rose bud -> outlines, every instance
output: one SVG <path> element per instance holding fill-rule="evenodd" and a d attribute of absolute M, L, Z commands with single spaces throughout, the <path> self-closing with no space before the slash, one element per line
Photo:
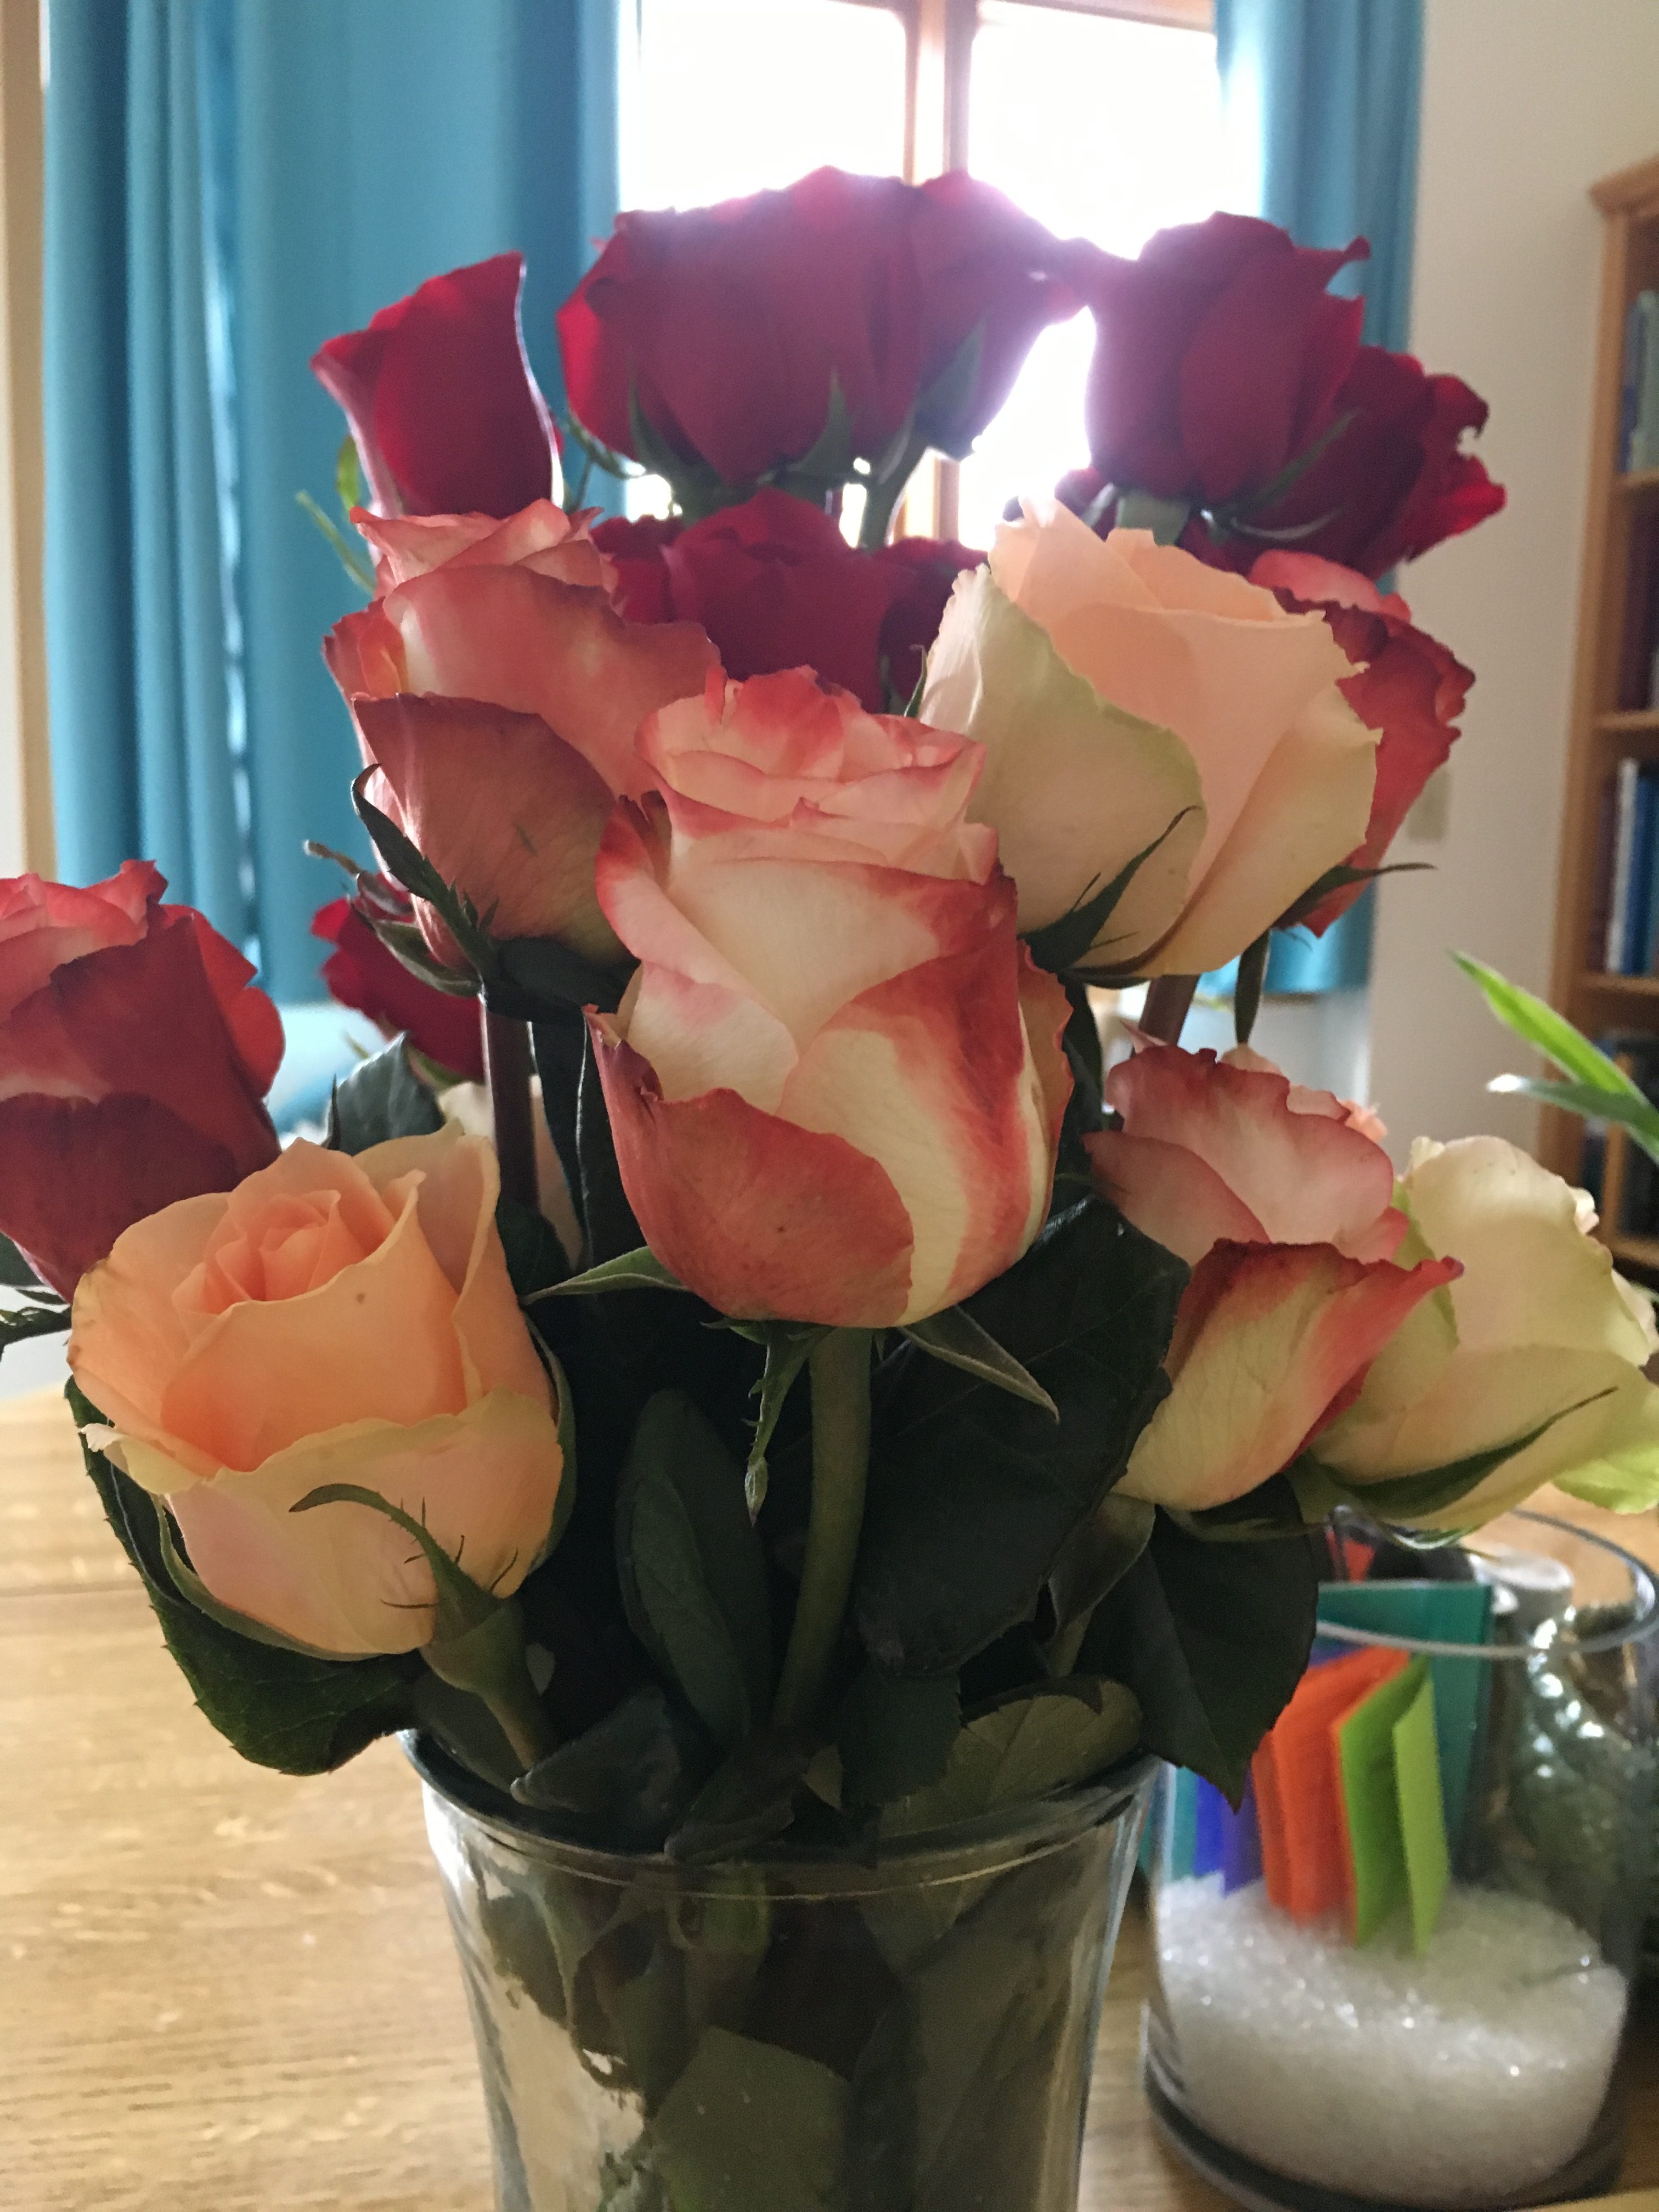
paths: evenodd
<path fill-rule="evenodd" d="M 351 708 L 366 757 L 378 770 L 367 792 L 445 878 L 489 913 L 496 938 L 557 937 L 592 959 L 614 960 L 620 949 L 593 896 L 593 859 L 615 793 L 644 791 L 632 739 L 645 715 L 671 700 L 699 691 L 715 657 L 706 635 L 690 623 L 633 624 L 617 614 L 609 600 L 610 568 L 579 527 L 546 504 L 481 536 L 456 527 L 468 518 L 441 517 L 441 529 L 359 520 L 379 554 L 383 591 L 372 605 L 337 623 L 325 642 L 325 657 Z M 459 966 L 460 958 L 442 922 L 417 901 L 421 927 L 436 958 Z"/>
<path fill-rule="evenodd" d="M 192 908 L 161 903 L 166 882 L 151 863 L 128 861 L 108 880 L 81 890 L 27 875 L 0 881 L 0 1228 L 27 1255 L 41 1278 L 66 1296 L 131 1224 L 179 1199 L 228 1188 L 276 1157 L 278 1140 L 263 1103 L 283 1052 L 282 1024 L 271 1000 L 251 984 L 253 968 Z"/>
<path fill-rule="evenodd" d="M 535 501 L 557 497 L 561 489 L 556 446 L 547 408 L 524 352 L 519 315 L 524 260 L 518 253 L 506 253 L 429 280 L 404 299 L 379 312 L 365 330 L 331 338 L 312 359 L 312 371 L 346 415 L 376 505 L 383 514 L 509 516 Z"/>
<path fill-rule="evenodd" d="M 607 447 L 637 458 L 636 419 L 683 465 L 741 486 L 807 454 L 827 428 L 833 385 L 847 410 L 847 460 L 880 458 L 908 422 L 917 438 L 962 455 L 1001 405 L 1038 331 L 1076 311 L 1068 250 L 989 185 L 957 173 L 915 185 L 822 168 L 787 188 L 702 210 L 628 212 L 556 319 L 566 380 L 574 413 Z M 949 375 L 977 332 L 972 376 Z"/>
<path fill-rule="evenodd" d="M 1014 891 L 996 866 L 994 835 L 964 822 L 979 748 L 909 720 L 869 716 L 804 670 L 729 685 L 713 677 L 703 696 L 661 710 L 642 729 L 639 749 L 663 798 L 645 813 L 619 808 L 599 852 L 599 896 L 620 939 L 642 962 L 614 1018 L 589 1015 L 625 1190 L 653 1253 L 708 1302 L 727 1314 L 872 1328 L 920 1319 L 966 1296 L 1021 1255 L 1046 1215 L 1068 1077 L 1057 1041 L 1069 1009 L 1058 984 L 1035 969 L 1014 937 Z"/>
<path fill-rule="evenodd" d="M 1354 670 L 1321 617 L 1289 614 L 1271 594 L 1131 529 L 1099 539 L 1066 509 L 1053 506 L 1000 529 L 988 569 L 959 581 L 929 660 L 922 718 L 980 739 L 988 756 L 971 812 L 997 828 L 1001 860 L 1018 884 L 1021 932 L 1040 929 L 1081 904 L 1152 847 L 1082 963 L 1097 974 L 1204 973 L 1235 957 L 1363 840 L 1371 809 L 1376 743 L 1337 688 Z"/>
<path fill-rule="evenodd" d="M 435 1615 L 432 1571 L 419 1547 L 386 1517 L 354 1503 L 291 1510 L 317 1487 L 340 1481 L 366 1487 L 418 1520 L 476 1583 L 503 1598 L 515 1591 L 547 1547 L 562 1467 L 552 1390 L 518 1307 L 494 1221 L 499 1174 L 489 1144 L 452 1130 L 379 1145 L 354 1158 L 300 1140 L 231 1193 L 179 1202 L 129 1229 L 77 1290 L 68 1358 L 79 1386 L 107 1422 L 88 1439 L 170 1509 L 196 1573 L 218 1602 L 298 1642 L 341 1657 L 415 1650 L 431 1639 Z"/>
<path fill-rule="evenodd" d="M 1273 591 L 1282 605 L 1293 612 L 1319 611 L 1357 672 L 1338 687 L 1364 724 L 1378 732 L 1376 782 L 1365 836 L 1345 863 L 1358 871 L 1380 868 L 1395 837 L 1430 776 L 1447 761 L 1474 675 L 1431 636 L 1413 626 L 1409 605 L 1397 594 L 1382 596 L 1364 575 L 1300 552 L 1273 552 L 1261 556 L 1250 572 L 1250 581 Z M 1359 896 L 1363 885 L 1353 884 L 1331 893 L 1301 921 L 1320 935 Z"/>
<path fill-rule="evenodd" d="M 1121 1492 L 1185 1511 L 1217 1506 L 1243 1495 L 1290 1464 L 1307 1440 L 1352 1395 L 1370 1363 L 1421 1301 L 1458 1273 L 1455 1259 L 1395 1265 L 1409 1223 L 1392 1204 L 1394 1174 L 1387 1153 L 1351 1122 L 1349 1109 L 1329 1094 L 1293 1089 L 1281 1074 L 1218 1063 L 1213 1054 L 1150 1043 L 1109 1073 L 1105 1091 L 1123 1126 L 1085 1138 L 1097 1188 L 1133 1224 L 1192 1267 L 1165 1363 L 1174 1387 L 1136 1443 Z"/>
<path fill-rule="evenodd" d="M 632 620 L 693 620 L 707 629 L 727 675 L 738 680 L 806 665 L 828 683 L 851 691 L 871 713 L 908 701 L 959 572 L 978 566 L 983 556 L 952 542 L 906 538 L 874 551 L 854 550 L 829 514 L 784 492 L 769 489 L 689 527 L 612 520 L 597 526 L 595 542 L 617 564 L 617 604 Z"/>
<path fill-rule="evenodd" d="M 1589 1200 L 1506 1141 L 1484 1135 L 1443 1146 L 1419 1139 L 1399 1194 L 1424 1248 L 1457 1256 L 1462 1271 L 1450 1285 L 1449 1313 L 1437 1304 L 1415 1313 L 1373 1363 L 1357 1397 L 1310 1444 L 1314 1457 L 1355 1490 L 1518 1445 L 1475 1486 L 1444 1506 L 1409 1516 L 1417 1526 L 1458 1530 L 1478 1525 L 1517 1504 L 1548 1480 L 1598 1505 L 1630 1511 L 1659 1504 L 1659 1394 L 1642 1371 L 1659 1346 L 1650 1300 L 1616 1273 L 1609 1250 L 1591 1235 L 1596 1220 Z"/>
<path fill-rule="evenodd" d="M 416 1051 L 462 1081 L 483 1082 L 481 1012 L 478 999 L 444 991 L 410 971 L 382 941 L 360 902 L 343 896 L 318 910 L 311 932 L 334 948 L 320 969 L 323 981 L 337 1003 L 368 1016 L 388 1039 L 404 1034 Z M 380 912 L 414 922 L 413 903 L 401 888 L 383 877 L 373 879 L 373 896 Z"/>

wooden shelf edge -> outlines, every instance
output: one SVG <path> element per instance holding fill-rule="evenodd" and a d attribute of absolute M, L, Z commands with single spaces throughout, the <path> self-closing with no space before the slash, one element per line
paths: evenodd
<path fill-rule="evenodd" d="M 1615 489 L 1621 494 L 1635 496 L 1659 490 L 1659 466 L 1619 475 L 1614 477 Z"/>
<path fill-rule="evenodd" d="M 1629 710 L 1617 710 L 1597 715 L 1595 726 L 1598 730 L 1610 733 L 1659 732 L 1659 708 Z"/>
<path fill-rule="evenodd" d="M 1607 1232 L 1603 1239 L 1617 1260 L 1659 1270 L 1659 1237 L 1622 1232 Z"/>
<path fill-rule="evenodd" d="M 1640 999 L 1659 1000 L 1659 975 L 1631 975 L 1586 970 L 1577 979 L 1577 987 L 1579 991 L 1602 995 L 1618 995 Z"/>

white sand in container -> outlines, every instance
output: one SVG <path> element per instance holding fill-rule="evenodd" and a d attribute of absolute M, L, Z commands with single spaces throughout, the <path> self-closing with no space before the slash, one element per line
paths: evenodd
<path fill-rule="evenodd" d="M 1453 1887 L 1425 1956 L 1418 1959 L 1392 1925 L 1362 1948 L 1349 1944 L 1333 1923 L 1305 1928 L 1271 1905 L 1259 1882 L 1224 1897 L 1219 1875 L 1165 1884 L 1158 1898 L 1158 1951 L 1163 1987 L 1179 2048 L 1188 2104 L 1200 2123 L 1223 2141 L 1276 2172 L 1346 2192 L 1437 2208 L 1491 2203 L 1547 2178 L 1582 2147 L 1597 2115 L 1613 2064 L 1626 2005 L 1626 1984 L 1574 1922 L 1547 1905 L 1512 1893 Z"/>

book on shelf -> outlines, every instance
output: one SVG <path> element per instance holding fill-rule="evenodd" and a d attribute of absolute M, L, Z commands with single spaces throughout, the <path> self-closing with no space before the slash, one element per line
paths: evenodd
<path fill-rule="evenodd" d="M 1626 317 L 1621 405 L 1620 464 L 1623 473 L 1633 473 L 1659 466 L 1659 292 L 1645 289 L 1632 301 Z"/>
<path fill-rule="evenodd" d="M 1613 1235 L 1659 1237 L 1659 1167 L 1635 1144 L 1620 1133 L 1620 1164 L 1615 1175 L 1608 1175 L 1610 1126 L 1601 1121 L 1587 1121 L 1581 1178 L 1603 1213 L 1606 1229 Z M 1659 1104 L 1659 1036 L 1650 1032 L 1620 1032 L 1600 1036 L 1595 1042 L 1626 1067 L 1649 1098 Z"/>
<path fill-rule="evenodd" d="M 1659 702 L 1655 685 L 1659 643 L 1659 509 L 1645 508 L 1632 518 L 1625 582 L 1625 608 L 1619 659 L 1618 703 L 1621 710 L 1652 709 Z"/>
<path fill-rule="evenodd" d="M 1629 757 L 1621 761 L 1604 794 L 1597 887 L 1589 953 L 1592 965 L 1611 975 L 1641 975 L 1659 973 L 1659 763 L 1643 763 Z"/>

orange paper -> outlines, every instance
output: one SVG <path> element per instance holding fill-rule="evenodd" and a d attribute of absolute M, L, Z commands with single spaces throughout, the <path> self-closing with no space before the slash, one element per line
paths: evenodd
<path fill-rule="evenodd" d="M 1334 1731 L 1356 1707 L 1407 1664 L 1403 1652 L 1365 1646 L 1310 1671 L 1256 1755 L 1253 1768 L 1262 1841 L 1263 1873 L 1270 1900 L 1299 1921 L 1310 1922 L 1345 1906 L 1350 1879 Z"/>

